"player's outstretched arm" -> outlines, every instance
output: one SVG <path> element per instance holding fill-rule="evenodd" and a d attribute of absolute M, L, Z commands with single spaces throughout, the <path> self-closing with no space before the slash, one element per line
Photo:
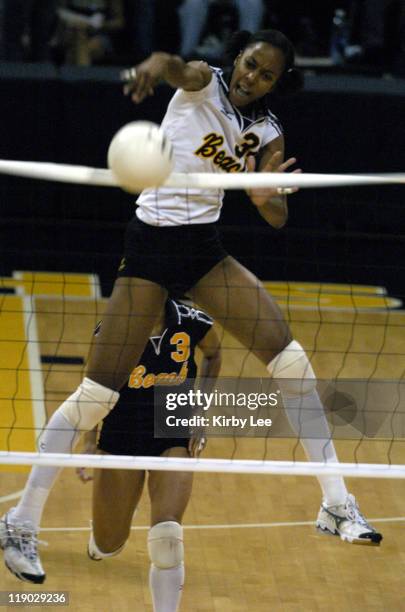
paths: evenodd
<path fill-rule="evenodd" d="M 175 88 L 181 88 L 187 91 L 198 91 L 204 88 L 211 81 L 212 73 L 208 65 L 204 62 L 195 61 L 187 63 L 179 56 L 161 52 L 155 52 L 141 63 L 123 73 L 123 77 L 127 82 L 124 88 L 124 93 L 131 95 L 132 100 L 136 103 L 141 103 L 148 95 L 153 95 L 155 87 L 162 79 Z"/>

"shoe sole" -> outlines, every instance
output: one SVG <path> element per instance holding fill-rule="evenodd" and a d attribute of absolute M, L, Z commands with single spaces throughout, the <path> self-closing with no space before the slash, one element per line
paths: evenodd
<path fill-rule="evenodd" d="M 45 581 L 46 575 L 40 576 L 30 576 L 26 575 L 17 572 L 13 569 L 5 562 L 5 564 L 8 570 L 19 579 L 22 581 L 31 583 L 36 584 L 41 584 Z"/>
<path fill-rule="evenodd" d="M 320 523 L 316 523 L 316 529 L 323 535 L 339 536 L 342 541 L 352 544 L 366 546 L 379 546 L 383 537 L 379 534 L 375 534 L 379 536 L 378 541 L 367 538 L 351 538 L 339 533 L 336 529 L 333 533 L 326 525 Z"/>

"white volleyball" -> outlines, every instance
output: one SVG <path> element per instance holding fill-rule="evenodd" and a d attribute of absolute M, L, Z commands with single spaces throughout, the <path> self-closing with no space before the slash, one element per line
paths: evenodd
<path fill-rule="evenodd" d="M 133 193 L 138 193 L 146 188 L 162 185 L 172 171 L 174 163 L 173 150 L 171 143 L 158 125 L 148 121 L 136 121 L 123 126 L 113 137 L 108 150 L 108 165 L 117 181 L 122 188 Z"/>

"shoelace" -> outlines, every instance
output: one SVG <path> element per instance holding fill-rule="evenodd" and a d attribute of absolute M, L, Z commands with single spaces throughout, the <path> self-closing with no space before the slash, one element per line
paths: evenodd
<path fill-rule="evenodd" d="M 26 524 L 19 525 L 7 524 L 8 538 L 18 541 L 22 552 L 26 557 L 32 561 L 36 561 L 38 556 L 37 547 L 39 545 L 47 546 L 49 544 L 45 541 L 39 540 L 37 536 L 37 532 L 31 526 Z"/>
<path fill-rule="evenodd" d="M 350 520 L 358 522 L 363 525 L 371 529 L 365 518 L 360 511 L 355 499 L 352 495 L 348 495 L 348 499 L 346 504 L 347 516 Z"/>
<path fill-rule="evenodd" d="M 37 548 L 39 541 L 36 532 L 32 532 L 31 530 L 22 528 L 20 536 L 21 548 L 24 555 L 28 557 L 32 561 L 36 561 L 38 556 Z"/>

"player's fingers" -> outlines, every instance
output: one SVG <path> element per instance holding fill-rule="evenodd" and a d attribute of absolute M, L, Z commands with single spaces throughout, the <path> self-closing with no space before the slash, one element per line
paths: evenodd
<path fill-rule="evenodd" d="M 200 436 L 195 439 L 194 444 L 194 456 L 197 458 L 204 449 L 206 445 L 206 439 L 204 436 Z"/>
<path fill-rule="evenodd" d="M 120 77 L 124 84 L 123 91 L 124 95 L 128 95 L 132 93 L 136 85 L 137 71 L 136 66 L 131 68 L 127 69 L 120 72 Z"/>
<path fill-rule="evenodd" d="M 297 161 L 295 157 L 291 157 L 293 158 L 290 158 L 284 162 L 278 167 L 278 171 L 281 172 L 283 172 L 291 166 L 297 162 L 295 161 Z"/>
<path fill-rule="evenodd" d="M 126 96 L 130 94 L 132 90 L 132 86 L 128 83 L 124 85 L 123 90 L 124 95 Z"/>
<path fill-rule="evenodd" d="M 263 172 L 273 172 L 277 170 L 279 166 L 282 159 L 282 152 L 280 151 L 276 151 L 269 159 L 265 165 L 261 170 Z"/>
<path fill-rule="evenodd" d="M 249 155 L 246 160 L 246 164 L 248 172 L 254 172 L 256 168 L 256 161 L 254 156 L 253 155 Z"/>
<path fill-rule="evenodd" d="M 203 451 L 206 445 L 206 439 L 207 438 L 203 437 L 199 439 L 197 449 L 197 456 Z"/>
<path fill-rule="evenodd" d="M 299 190 L 299 187 L 291 186 L 293 187 L 289 187 L 277 188 L 277 193 L 280 195 L 287 195 L 295 193 Z M 298 168 L 291 172 L 290 174 L 300 174 L 302 173 L 302 169 Z"/>
<path fill-rule="evenodd" d="M 138 71 L 136 81 L 134 82 L 134 86 L 132 96 L 133 101 L 139 103 L 148 95 L 148 91 L 151 85 L 151 81 L 150 76 L 147 71 Z"/>
<path fill-rule="evenodd" d="M 85 468 L 77 468 L 76 471 L 76 473 L 79 479 L 83 482 L 87 482 L 88 478 L 89 479 L 86 473 Z"/>
<path fill-rule="evenodd" d="M 299 168 L 292 171 L 291 174 L 301 174 L 302 172 L 302 170 L 303 169 Z M 292 187 L 292 193 L 297 193 L 295 192 L 299 191 L 299 187 Z"/>

